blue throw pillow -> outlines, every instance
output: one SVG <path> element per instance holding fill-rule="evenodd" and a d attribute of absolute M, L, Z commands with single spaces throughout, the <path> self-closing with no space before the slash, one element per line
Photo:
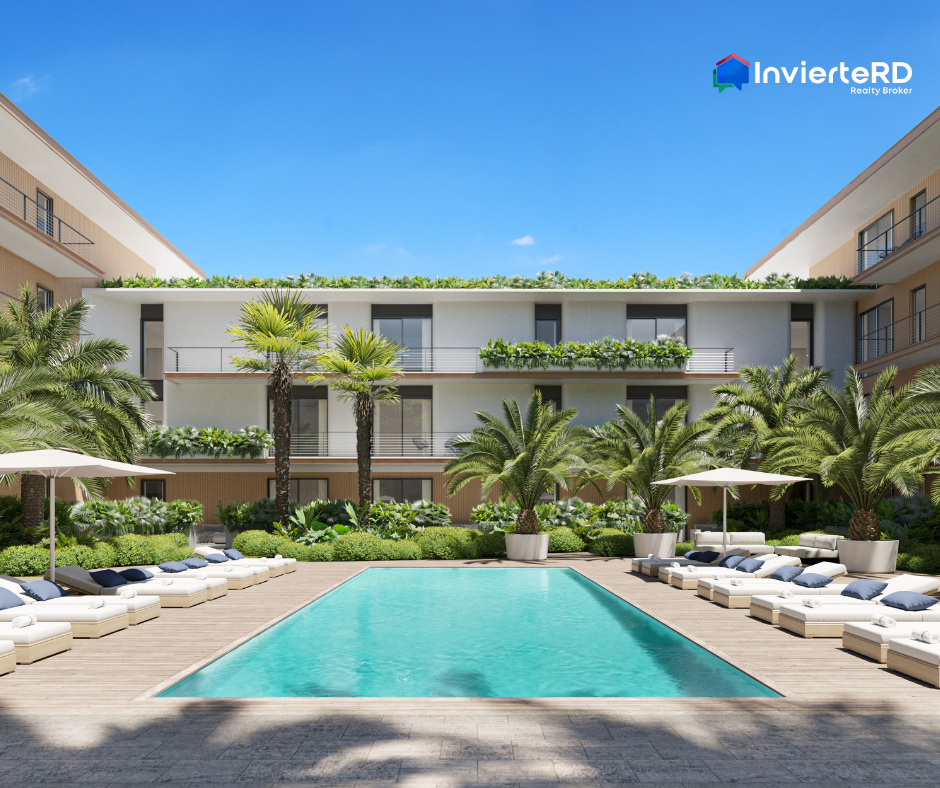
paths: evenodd
<path fill-rule="evenodd" d="M 237 550 L 229 548 L 231 549 L 223 550 L 224 555 L 233 560 L 239 560 L 244 558 L 243 554 Z"/>
<path fill-rule="evenodd" d="M 754 558 L 747 558 L 739 563 L 734 567 L 736 571 L 742 572 L 753 573 L 762 567 L 765 561 Z"/>
<path fill-rule="evenodd" d="M 22 585 L 22 591 L 37 601 L 45 601 L 66 596 L 67 594 L 66 590 L 53 582 L 44 579 L 29 582 Z"/>
<path fill-rule="evenodd" d="M 820 588 L 825 586 L 832 582 L 832 578 L 827 576 L 807 572 L 803 572 L 798 576 L 794 578 L 792 582 L 797 585 L 808 588 Z"/>
<path fill-rule="evenodd" d="M 702 556 L 702 551 L 696 550 L 692 550 L 684 553 L 684 558 L 692 560 L 700 560 L 701 554 Z"/>
<path fill-rule="evenodd" d="M 733 569 L 740 563 L 745 560 L 745 556 L 737 555 L 725 557 L 718 565 L 723 568 Z"/>
<path fill-rule="evenodd" d="M 168 561 L 159 565 L 158 568 L 167 573 L 178 573 L 187 571 L 190 567 L 183 563 L 178 561 Z"/>
<path fill-rule="evenodd" d="M 90 572 L 90 576 L 100 585 L 107 588 L 111 588 L 126 585 L 128 580 L 116 571 L 111 569 L 99 570 L 101 571 Z"/>
<path fill-rule="evenodd" d="M 118 573 L 130 582 L 137 582 L 147 580 L 153 578 L 154 574 L 144 569 L 134 568 L 129 568 Z"/>
<path fill-rule="evenodd" d="M 922 611 L 934 605 L 940 600 L 926 595 L 908 591 L 902 591 L 889 594 L 881 600 L 882 604 L 898 609 L 908 611 Z"/>
<path fill-rule="evenodd" d="M 883 582 L 866 579 L 857 579 L 846 586 L 841 593 L 841 595 L 865 601 L 869 601 L 884 591 L 888 584 Z"/>
<path fill-rule="evenodd" d="M 703 551 L 700 555 L 697 560 L 706 563 L 710 563 L 716 559 L 720 554 L 715 551 Z"/>
<path fill-rule="evenodd" d="M 205 567 L 208 565 L 206 561 L 200 558 L 192 557 L 194 558 L 186 558 L 181 562 L 191 569 L 200 569 Z"/>
<path fill-rule="evenodd" d="M 803 572 L 803 568 L 796 566 L 783 566 L 770 575 L 771 579 L 787 582 L 791 581 Z"/>
<path fill-rule="evenodd" d="M 222 563 L 229 561 L 228 557 L 220 553 L 216 553 L 205 556 L 205 560 L 209 563 L 217 564 Z"/>
<path fill-rule="evenodd" d="M 0 610 L 5 610 L 26 604 L 25 602 L 20 596 L 5 588 L 0 588 Z"/>

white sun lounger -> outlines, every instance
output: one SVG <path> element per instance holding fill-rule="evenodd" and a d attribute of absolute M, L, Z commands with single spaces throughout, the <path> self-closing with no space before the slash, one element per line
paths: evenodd
<path fill-rule="evenodd" d="M 268 570 L 261 567 L 241 566 L 222 564 L 208 564 L 207 567 L 173 573 L 162 570 L 157 566 L 144 567 L 157 578 L 199 579 L 204 573 L 208 578 L 216 580 L 220 579 L 225 581 L 229 590 L 241 590 L 267 580 Z"/>
<path fill-rule="evenodd" d="M 715 567 L 688 567 L 672 568 L 660 568 L 659 580 L 684 590 L 697 590 L 699 580 L 713 578 L 717 571 Z M 751 557 L 755 559 L 763 561 L 763 565 L 757 570 L 763 576 L 767 576 L 781 567 L 789 565 L 799 565 L 799 559 L 787 556 L 778 556 L 770 553 Z M 733 572 L 733 576 L 742 579 L 759 577 L 756 572 L 741 572 L 736 569 L 727 569 L 721 568 L 721 572 Z"/>
<path fill-rule="evenodd" d="M 86 600 L 84 606 L 71 604 L 55 605 L 47 603 L 25 606 L 20 606 L 0 611 L 0 622 L 11 622 L 16 617 L 28 614 L 36 617 L 39 622 L 48 623 L 67 623 L 71 625 L 72 635 L 78 638 L 99 638 L 111 633 L 125 629 L 129 626 L 128 608 L 122 605 L 103 606 L 99 608 L 92 608 L 88 606 L 91 600 Z"/>
<path fill-rule="evenodd" d="M 15 671 L 16 667 L 16 656 L 14 642 L 0 638 L 0 676 Z"/>
<path fill-rule="evenodd" d="M 818 593 L 821 589 L 807 589 L 794 583 L 771 579 L 769 575 L 781 567 L 777 568 L 762 576 L 745 577 L 743 584 L 732 584 L 730 580 L 739 579 L 735 570 L 717 570 L 714 575 L 721 575 L 720 579 L 713 577 L 700 579 L 697 588 L 698 595 L 727 607 L 736 608 L 748 608 L 750 597 L 760 594 L 773 594 L 787 589 L 798 595 L 805 591 L 814 591 Z M 806 573 L 819 574 L 829 577 L 837 577 L 846 574 L 846 567 L 841 564 L 824 562 L 807 569 Z M 831 588 L 831 585 L 823 588 Z"/>
<path fill-rule="evenodd" d="M 740 548 L 730 548 L 726 553 L 720 553 L 712 562 L 703 562 L 681 557 L 666 558 L 662 557 L 648 558 L 633 558 L 631 564 L 631 571 L 654 578 L 658 576 L 658 571 L 662 567 L 678 563 L 682 566 L 716 567 L 721 560 L 730 555 L 747 555 L 747 550 Z"/>
<path fill-rule="evenodd" d="M 129 624 L 133 626 L 158 617 L 161 612 L 160 598 L 155 595 L 145 595 L 139 593 L 129 599 L 123 596 L 111 597 L 100 597 L 104 602 L 106 607 L 119 605 L 127 608 Z M 37 601 L 24 592 L 21 587 L 23 582 L 6 575 L 0 575 L 0 587 L 9 590 L 22 599 L 25 605 L 69 605 L 88 606 L 88 597 L 74 596 L 61 597 L 43 602 Z"/>
<path fill-rule="evenodd" d="M 119 597 L 122 589 L 133 588 L 140 594 L 160 596 L 161 607 L 189 607 L 208 601 L 208 587 L 205 583 L 193 580 L 179 581 L 172 581 L 166 586 L 164 581 L 151 580 L 132 583 L 112 588 L 106 588 L 95 582 L 88 571 L 76 566 L 56 567 L 56 582 L 67 587 L 85 594 Z"/>
<path fill-rule="evenodd" d="M 240 559 L 229 559 L 228 563 L 237 566 L 260 566 L 268 568 L 271 577 L 276 577 L 286 573 L 296 571 L 296 559 L 272 558 L 246 558 Z M 193 550 L 197 555 L 204 558 L 209 555 L 219 554 L 224 556 L 224 551 L 204 545 L 200 545 Z"/>
<path fill-rule="evenodd" d="M 885 627 L 869 622 L 845 622 L 842 638 L 842 644 L 844 648 L 884 664 L 886 663 L 890 639 L 910 638 L 914 630 L 928 629 L 940 633 L 940 622 L 927 623 L 921 622 L 908 622 L 898 623 L 892 627 Z M 884 615 L 894 618 L 889 611 Z"/>
<path fill-rule="evenodd" d="M 17 664 L 31 664 L 36 661 L 71 649 L 73 644 L 72 626 L 65 622 L 52 622 L 36 623 L 29 626 L 18 628 L 7 622 L 1 622 L 0 627 L 0 640 L 13 641 Z"/>
<path fill-rule="evenodd" d="M 940 688 L 940 645 L 927 643 L 915 638 L 893 638 L 889 641 L 886 659 L 887 668 Z"/>

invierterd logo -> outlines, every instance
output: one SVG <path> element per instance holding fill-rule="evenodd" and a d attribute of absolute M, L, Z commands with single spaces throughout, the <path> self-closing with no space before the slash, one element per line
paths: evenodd
<path fill-rule="evenodd" d="M 716 67 L 713 71 L 713 86 L 722 92 L 727 88 L 734 86 L 740 91 L 743 83 L 749 83 L 750 64 L 735 54 L 731 54 L 716 63 Z"/>
<path fill-rule="evenodd" d="M 913 69 L 909 64 L 900 61 L 888 62 L 871 62 L 869 67 L 851 67 L 842 62 L 837 66 L 827 67 L 813 66 L 808 68 L 805 59 L 797 66 L 766 66 L 762 68 L 760 61 L 754 61 L 754 85 L 781 84 L 781 80 L 787 84 L 833 84 L 839 82 L 851 86 L 850 93 L 861 95 L 909 94 L 913 92 L 913 87 L 891 87 L 909 82 L 913 75 Z M 713 72 L 713 85 L 720 93 L 732 86 L 740 91 L 743 84 L 750 82 L 750 63 L 734 53 L 717 62 Z"/>

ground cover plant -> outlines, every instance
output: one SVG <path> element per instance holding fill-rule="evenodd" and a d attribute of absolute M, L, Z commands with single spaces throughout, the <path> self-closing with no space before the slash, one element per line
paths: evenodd
<path fill-rule="evenodd" d="M 647 342 L 629 339 L 619 340 L 607 338 L 589 343 L 568 342 L 552 345 L 540 342 L 508 342 L 502 339 L 489 340 L 486 346 L 480 349 L 479 356 L 485 367 L 521 369 L 545 369 L 551 367 L 561 367 L 572 369 L 579 366 L 612 371 L 633 368 L 658 368 L 662 370 L 682 366 L 693 354 L 693 350 L 680 340 L 662 338 Z"/>
<path fill-rule="evenodd" d="M 219 458 L 245 458 L 255 459 L 262 456 L 265 449 L 273 452 L 274 440 L 267 431 L 255 426 L 248 426 L 235 432 L 216 427 L 196 428 L 192 426 L 178 427 L 161 426 L 147 433 L 141 453 L 144 456 L 161 458 L 159 459 L 204 456 Z"/>

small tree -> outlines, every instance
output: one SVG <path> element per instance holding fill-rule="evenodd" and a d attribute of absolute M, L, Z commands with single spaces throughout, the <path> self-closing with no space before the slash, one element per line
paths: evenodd
<path fill-rule="evenodd" d="M 520 534 L 538 534 L 539 522 L 534 510 L 543 494 L 558 487 L 567 490 L 572 477 L 583 471 L 590 432 L 584 427 L 569 425 L 578 412 L 572 408 L 555 411 L 551 404 L 543 405 L 540 392 L 536 390 L 528 401 L 524 417 L 516 400 L 504 400 L 502 404 L 504 419 L 485 411 L 475 412 L 481 425 L 468 434 L 456 437 L 450 445 L 460 454 L 446 463 L 442 471 L 448 476 L 448 492 L 453 495 L 472 480 L 481 480 L 481 497 L 484 501 L 497 485 L 501 502 L 512 498 L 521 506 L 516 522 L 516 532 Z"/>
<path fill-rule="evenodd" d="M 233 357 L 235 367 L 243 371 L 267 373 L 273 396 L 273 435 L 275 447 L 275 506 L 277 519 L 286 524 L 289 514 L 289 494 L 291 441 L 290 434 L 293 374 L 311 369 L 328 337 L 328 328 L 317 321 L 323 314 L 321 309 L 308 303 L 300 292 L 295 290 L 265 291 L 260 300 L 244 303 L 238 325 L 230 326 L 228 332 L 242 342 L 250 354 Z"/>
<path fill-rule="evenodd" d="M 643 533 L 661 533 L 666 529 L 662 507 L 674 487 L 654 483 L 696 472 L 709 459 L 704 445 L 710 430 L 703 422 L 685 423 L 689 405 L 687 401 L 680 402 L 668 409 L 657 423 L 655 397 L 649 397 L 646 424 L 633 410 L 617 405 L 619 419 L 593 429 L 594 474 L 606 480 L 610 490 L 619 482 L 628 486 L 630 495 L 637 497 L 646 508 L 643 524 Z M 700 502 L 700 492 L 693 486 L 692 491 L 696 501 Z"/>
<path fill-rule="evenodd" d="M 346 325 L 336 340 L 335 347 L 323 354 L 319 362 L 320 374 L 311 379 L 327 384 L 338 393 L 340 399 L 351 402 L 356 425 L 356 442 L 359 500 L 359 522 L 362 527 L 368 526 L 372 495 L 371 458 L 375 408 L 378 401 L 397 401 L 399 397 L 393 384 L 402 376 L 401 355 L 402 347 L 389 339 L 361 329 L 354 331 Z"/>

